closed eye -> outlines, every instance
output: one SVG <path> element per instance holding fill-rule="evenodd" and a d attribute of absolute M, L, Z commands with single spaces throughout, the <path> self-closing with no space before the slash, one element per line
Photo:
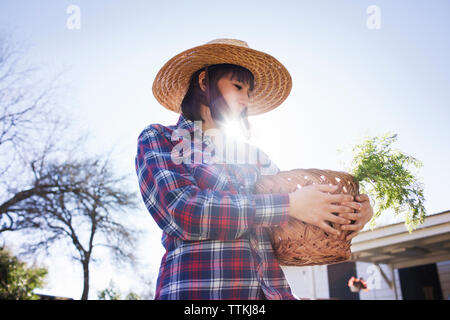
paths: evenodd
<path fill-rule="evenodd" d="M 234 84 L 238 90 L 241 90 L 242 88 L 242 86 L 235 84 Z M 248 93 L 248 97 L 250 98 L 250 93 Z"/>

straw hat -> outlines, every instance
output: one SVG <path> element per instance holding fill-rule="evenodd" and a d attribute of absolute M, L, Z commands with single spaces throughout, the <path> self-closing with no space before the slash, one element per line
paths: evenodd
<path fill-rule="evenodd" d="M 187 91 L 191 75 L 196 71 L 208 65 L 226 63 L 240 65 L 251 71 L 255 79 L 254 90 L 249 101 L 248 110 L 249 116 L 267 112 L 279 106 L 288 96 L 292 87 L 292 80 L 288 71 L 279 61 L 269 54 L 250 48 L 246 42 L 241 40 L 220 38 L 210 41 L 205 44 L 183 51 L 167 61 L 157 74 L 154 80 L 152 88 L 153 93 L 158 102 L 166 108 L 181 114 L 181 103 Z"/>

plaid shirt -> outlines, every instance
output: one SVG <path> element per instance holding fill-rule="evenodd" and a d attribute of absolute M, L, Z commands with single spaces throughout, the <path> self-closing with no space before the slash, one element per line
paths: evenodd
<path fill-rule="evenodd" d="M 155 299 L 295 299 L 285 277 L 273 252 L 267 227 L 287 224 L 288 218 L 289 198 L 288 194 L 253 194 L 256 181 L 261 174 L 273 174 L 279 171 L 275 164 L 258 148 L 258 164 L 215 163 L 211 164 L 195 161 L 180 163 L 174 160 L 172 151 L 174 146 L 184 141 L 186 136 L 180 137 L 174 141 L 172 135 L 184 129 L 192 136 L 194 135 L 194 122 L 181 115 L 175 126 L 165 126 L 158 124 L 150 124 L 139 135 L 135 164 L 141 193 L 146 207 L 162 231 L 162 243 L 166 251 L 162 258 L 157 284 Z M 214 144 L 210 137 L 201 133 L 200 147 L 191 141 L 191 157 L 206 155 Z"/>

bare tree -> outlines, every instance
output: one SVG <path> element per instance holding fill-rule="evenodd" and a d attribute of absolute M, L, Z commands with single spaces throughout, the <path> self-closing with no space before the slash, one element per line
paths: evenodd
<path fill-rule="evenodd" d="M 94 258 L 94 248 L 101 247 L 108 248 L 117 263 L 131 262 L 133 258 L 133 248 L 139 232 L 127 224 L 127 211 L 137 207 L 136 194 L 132 192 L 127 192 L 130 188 L 124 185 L 126 177 L 116 177 L 112 168 L 109 156 L 105 158 L 97 156 L 86 157 L 82 148 L 89 134 L 72 136 L 69 130 L 74 120 L 56 109 L 55 96 L 59 85 L 58 80 L 61 74 L 44 81 L 40 78 L 36 68 L 29 68 L 24 65 L 20 51 L 15 49 L 7 37 L 0 35 L 0 235 L 12 232 L 30 236 L 31 241 L 24 241 L 25 253 L 34 254 L 42 250 L 47 250 L 56 243 L 65 243 L 72 248 L 73 258 L 81 263 L 83 269 L 84 287 L 81 299 L 87 299 L 89 290 L 89 267 Z"/>
<path fill-rule="evenodd" d="M 69 118 L 55 108 L 57 91 L 59 87 L 58 81 L 63 73 L 52 75 L 49 80 L 44 80 L 38 68 L 30 67 L 25 64 L 24 49 L 19 49 L 16 43 L 11 40 L 10 36 L 3 33 L 0 37 L 0 233 L 7 231 L 16 231 L 24 228 L 25 224 L 14 220 L 14 213 L 13 209 L 18 203 L 36 195 L 42 195 L 48 192 L 53 193 L 56 186 L 60 192 L 65 189 L 60 185 L 49 184 L 42 174 L 39 178 L 35 175 L 45 167 L 49 159 L 67 153 L 64 147 L 64 143 L 73 146 L 70 150 L 73 154 L 86 139 L 87 135 L 81 135 L 69 141 Z M 31 220 L 28 220 L 28 227 L 34 226 Z"/>
<path fill-rule="evenodd" d="M 2 160 L 0 167 L 0 176 L 6 173 L 19 158 L 25 154 L 31 155 L 35 151 L 53 147 L 56 141 L 55 137 L 47 139 L 60 131 L 66 126 L 61 113 L 56 112 L 55 108 L 57 92 L 63 72 L 48 76 L 44 79 L 39 68 L 30 67 L 26 65 L 23 50 L 18 49 L 14 42 L 4 34 L 0 34 L 0 160 Z"/>
<path fill-rule="evenodd" d="M 39 69 L 26 66 L 24 62 L 23 51 L 18 48 L 10 38 L 4 34 L 0 34 L 0 231 L 13 231 L 14 227 L 7 209 L 16 203 L 25 199 L 34 194 L 44 192 L 48 186 L 42 185 L 34 185 L 30 184 L 31 173 L 29 163 L 44 163 L 46 159 L 63 145 L 57 137 L 62 137 L 67 129 L 69 121 L 54 109 L 56 92 L 58 85 L 58 80 L 63 73 L 51 76 L 50 80 L 44 81 L 39 76 Z M 83 135 L 80 139 L 86 139 Z"/>
<path fill-rule="evenodd" d="M 94 248 L 99 247 L 107 248 L 112 254 L 115 263 L 125 263 L 134 261 L 134 250 L 140 231 L 131 225 L 128 213 L 132 209 L 138 208 L 136 193 L 127 191 L 125 184 L 126 176 L 116 177 L 110 167 L 109 159 L 92 158 L 84 160 L 49 165 L 40 183 L 54 187 L 49 191 L 34 195 L 20 202 L 10 210 L 13 214 L 17 229 L 25 229 L 32 230 L 33 238 L 42 240 L 34 242 L 30 241 L 23 246 L 27 254 L 34 254 L 41 249 L 48 250 L 51 245 L 61 241 L 72 247 L 74 253 L 73 258 L 82 264 L 84 283 L 81 299 L 87 299 L 89 291 L 89 265 L 93 258 Z M 34 236 L 40 231 L 40 237 Z"/>

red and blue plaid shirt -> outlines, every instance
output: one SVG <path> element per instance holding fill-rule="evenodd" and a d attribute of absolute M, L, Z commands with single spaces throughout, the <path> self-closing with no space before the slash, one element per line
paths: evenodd
<path fill-rule="evenodd" d="M 255 164 L 208 163 L 195 161 L 173 161 L 173 148 L 187 137 L 172 138 L 180 130 L 189 133 L 192 137 L 194 133 L 194 123 L 181 115 L 175 126 L 165 126 L 158 124 L 150 124 L 139 135 L 135 164 L 141 193 L 146 207 L 162 231 L 162 243 L 166 251 L 162 258 L 157 284 L 155 299 L 295 299 L 272 248 L 267 227 L 286 225 L 288 221 L 289 195 L 285 193 L 275 194 L 254 194 L 253 191 L 258 177 L 263 174 L 274 174 L 280 170 L 261 150 L 257 149 L 259 159 L 266 159 Z M 215 146 L 210 137 L 201 133 L 201 148 L 192 142 L 192 155 L 199 153 L 204 156 L 208 147 Z"/>

